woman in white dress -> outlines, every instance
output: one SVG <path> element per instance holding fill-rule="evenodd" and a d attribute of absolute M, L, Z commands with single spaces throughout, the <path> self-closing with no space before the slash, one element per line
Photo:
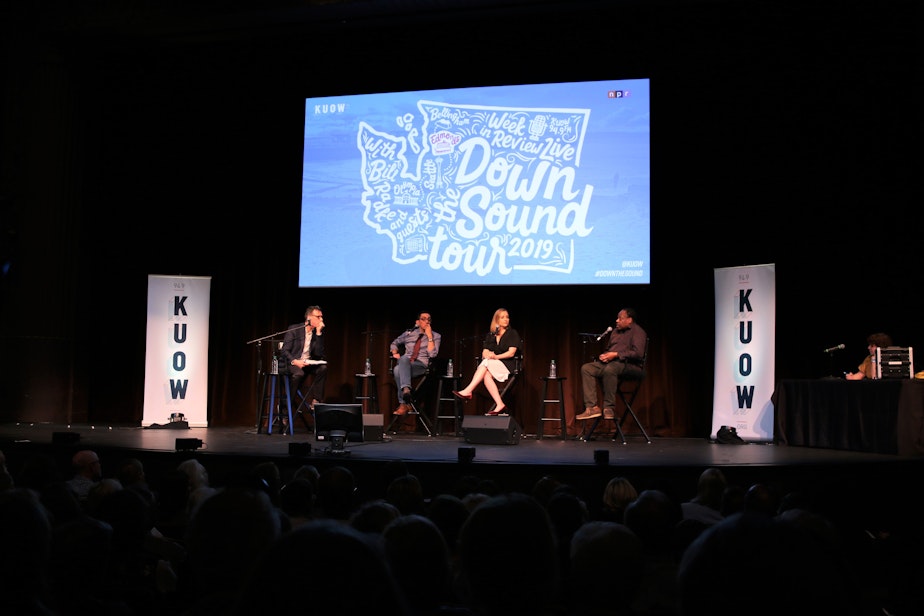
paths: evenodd
<path fill-rule="evenodd" d="M 499 308 L 495 312 L 491 322 L 490 329 L 483 342 L 482 358 L 469 384 L 461 390 L 452 392 L 457 397 L 464 400 L 470 400 L 476 387 L 482 382 L 495 403 L 495 407 L 485 415 L 506 415 L 506 406 L 500 395 L 497 383 L 506 381 L 514 367 L 516 354 L 522 343 L 518 332 L 510 327 L 510 317 L 507 309 Z"/>

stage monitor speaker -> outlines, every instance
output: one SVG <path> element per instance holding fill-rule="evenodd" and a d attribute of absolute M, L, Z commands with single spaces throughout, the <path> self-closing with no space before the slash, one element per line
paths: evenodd
<path fill-rule="evenodd" d="M 466 443 L 512 445 L 518 444 L 521 436 L 521 428 L 512 416 L 465 416 L 462 425 L 463 437 Z"/>
<path fill-rule="evenodd" d="M 384 441 L 384 414 L 363 414 L 363 438 L 365 442 L 372 441 Z"/>

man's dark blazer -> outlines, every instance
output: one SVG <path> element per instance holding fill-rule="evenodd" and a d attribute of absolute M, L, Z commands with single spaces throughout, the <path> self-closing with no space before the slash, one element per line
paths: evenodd
<path fill-rule="evenodd" d="M 287 333 L 285 334 L 281 353 L 286 365 L 290 365 L 292 360 L 300 359 L 304 348 L 306 333 L 306 328 L 304 325 L 294 324 L 289 326 Z M 324 335 L 319 336 L 315 333 L 312 337 L 309 350 L 309 359 L 317 360 L 321 360 L 325 359 L 324 350 Z"/>

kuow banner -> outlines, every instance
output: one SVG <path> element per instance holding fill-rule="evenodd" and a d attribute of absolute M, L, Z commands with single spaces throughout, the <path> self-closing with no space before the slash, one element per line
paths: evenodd
<path fill-rule="evenodd" d="M 775 385 L 775 264 L 761 265 L 715 269 L 715 371 L 713 405 L 712 439 L 721 426 L 734 427 L 740 437 L 746 441 L 773 441 L 774 411 L 771 399 Z"/>
<path fill-rule="evenodd" d="M 207 409 L 208 345 L 211 277 L 189 277 L 149 275 L 148 287 L 147 326 L 143 426 L 171 423 L 171 418 L 185 420 L 190 427 L 208 427 Z"/>

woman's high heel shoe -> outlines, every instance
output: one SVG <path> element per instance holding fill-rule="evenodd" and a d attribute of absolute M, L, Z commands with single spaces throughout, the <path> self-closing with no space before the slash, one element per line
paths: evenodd
<path fill-rule="evenodd" d="M 504 413 L 507 406 L 503 405 L 498 408 L 496 408 L 493 410 L 484 414 L 487 416 L 497 416 L 506 413 Z"/>
<path fill-rule="evenodd" d="M 464 394 L 458 391 L 452 391 L 453 395 L 458 398 L 462 400 L 468 400 L 472 399 L 472 394 Z"/>

